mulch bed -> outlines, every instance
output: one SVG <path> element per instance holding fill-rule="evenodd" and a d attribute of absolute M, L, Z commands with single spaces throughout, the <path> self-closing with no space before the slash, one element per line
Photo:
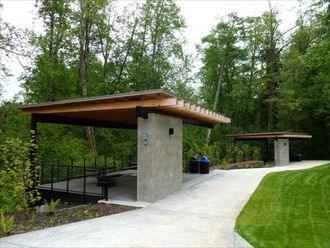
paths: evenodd
<path fill-rule="evenodd" d="M 125 206 L 113 204 L 98 203 L 98 204 L 77 205 L 71 204 L 60 204 L 56 209 L 53 214 L 48 213 L 44 212 L 44 213 L 37 212 L 34 210 L 18 211 L 10 213 L 6 213 L 5 216 L 15 216 L 14 227 L 10 234 L 10 235 L 22 233 L 61 225 L 94 218 L 128 211 L 133 210 L 138 208 L 135 207 Z M 5 236 L 0 229 L 0 238 Z"/>
<path fill-rule="evenodd" d="M 265 161 L 257 160 L 253 160 L 249 161 L 246 161 L 234 163 L 226 164 L 219 165 L 213 166 L 210 167 L 210 170 L 219 169 L 233 169 L 250 168 L 261 168 L 265 167 L 264 162 Z"/>

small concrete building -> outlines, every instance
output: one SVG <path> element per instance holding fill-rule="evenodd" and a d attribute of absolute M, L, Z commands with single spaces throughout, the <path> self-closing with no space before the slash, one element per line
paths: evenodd
<path fill-rule="evenodd" d="M 182 129 L 184 124 L 202 126 L 200 127 L 213 128 L 213 124 L 222 123 L 230 123 L 230 119 L 212 110 L 195 103 L 189 101 L 172 93 L 162 90 L 149 90 L 144 91 L 96 97 L 81 98 L 45 103 L 20 106 L 23 114 L 31 115 L 31 129 L 36 131 L 38 122 L 78 125 L 111 128 L 137 129 L 138 140 L 137 149 L 137 200 L 145 202 L 153 202 L 166 196 L 176 191 L 182 185 Z"/>
<path fill-rule="evenodd" d="M 238 134 L 234 134 L 228 135 L 228 137 L 233 138 L 235 143 L 235 141 L 259 141 L 264 140 L 266 143 L 266 149 L 268 146 L 268 139 L 274 139 L 274 162 L 275 166 L 281 166 L 289 164 L 290 160 L 289 153 L 289 139 L 295 139 L 312 138 L 312 136 L 308 134 L 303 133 L 285 132 L 270 132 L 268 133 L 260 133 Z"/>

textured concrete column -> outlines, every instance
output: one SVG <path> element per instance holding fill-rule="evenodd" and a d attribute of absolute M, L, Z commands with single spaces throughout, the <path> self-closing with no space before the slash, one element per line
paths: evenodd
<path fill-rule="evenodd" d="M 165 196 L 174 192 L 181 186 L 183 178 L 182 171 L 182 120 L 175 118 L 152 113 L 150 113 L 148 119 L 138 118 L 138 155 L 137 186 L 137 201 L 152 202 L 165 197 Z M 148 132 L 148 139 L 147 144 L 144 144 L 143 137 L 142 138 L 143 132 Z M 168 130 L 173 127 L 174 134 L 170 135 Z"/>
<path fill-rule="evenodd" d="M 280 166 L 289 164 L 289 140 L 287 139 L 275 139 L 274 142 L 274 152 L 275 162 L 275 166 Z"/>

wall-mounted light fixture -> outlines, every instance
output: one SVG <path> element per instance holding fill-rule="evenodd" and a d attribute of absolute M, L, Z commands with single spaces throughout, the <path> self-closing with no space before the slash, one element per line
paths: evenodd
<path fill-rule="evenodd" d="M 143 131 L 142 136 L 142 140 L 143 138 L 144 145 L 147 145 L 148 141 L 148 132 L 147 131 Z"/>
<path fill-rule="evenodd" d="M 173 135 L 174 133 L 174 128 L 169 128 L 169 135 Z"/>

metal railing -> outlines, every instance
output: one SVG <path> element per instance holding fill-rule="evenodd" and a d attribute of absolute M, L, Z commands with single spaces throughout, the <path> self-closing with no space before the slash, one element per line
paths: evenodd
<path fill-rule="evenodd" d="M 78 161 L 74 161 L 73 159 L 66 160 L 46 161 L 38 162 L 40 169 L 40 184 L 39 189 L 42 190 L 43 194 L 58 192 L 64 193 L 68 196 L 71 194 L 81 195 L 84 203 L 89 196 L 93 196 L 101 198 L 104 198 L 104 193 L 102 188 L 97 186 L 97 178 L 105 176 L 109 173 L 115 172 L 127 169 L 136 162 L 136 155 L 127 155 L 121 154 L 110 157 L 104 157 L 84 158 Z"/>

